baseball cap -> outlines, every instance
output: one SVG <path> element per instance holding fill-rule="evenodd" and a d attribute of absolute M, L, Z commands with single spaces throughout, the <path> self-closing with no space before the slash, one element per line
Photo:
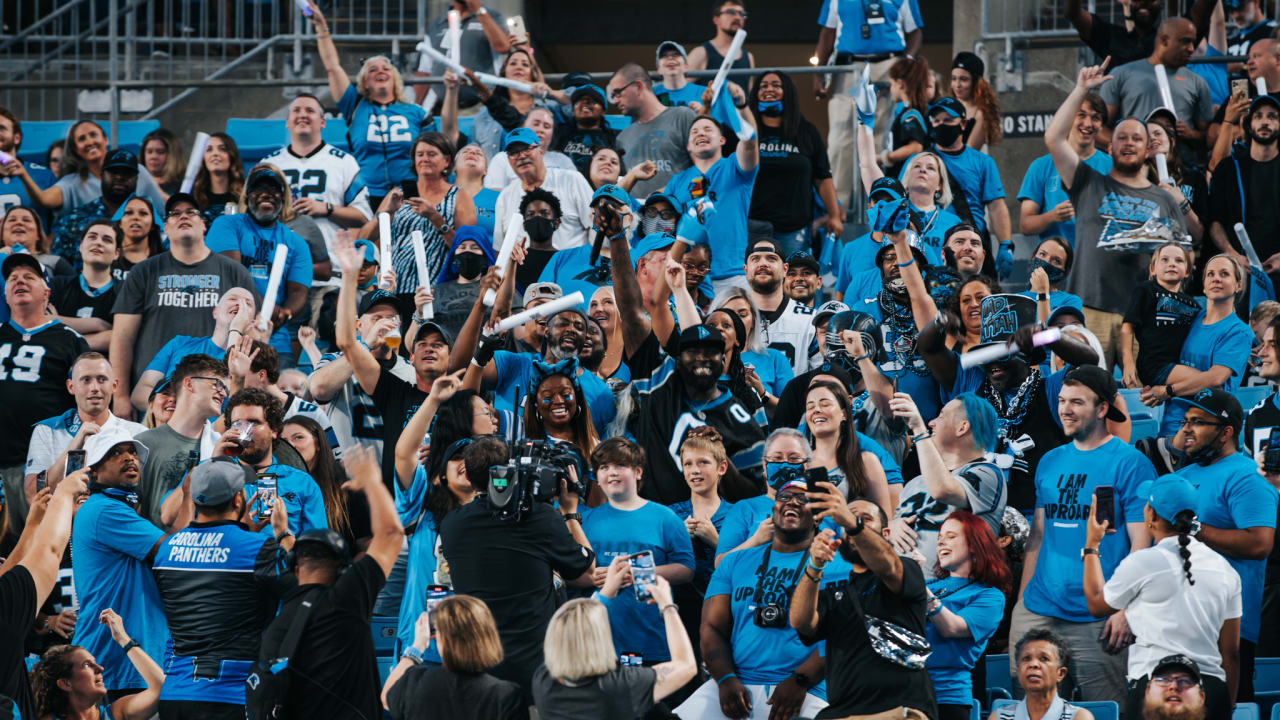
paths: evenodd
<path fill-rule="evenodd" d="M 679 336 L 677 346 L 681 352 L 685 350 L 706 347 L 723 350 L 724 346 L 723 336 L 717 329 L 703 325 L 697 325 L 683 330 Z"/>
<path fill-rule="evenodd" d="M 371 241 L 367 239 L 356 239 L 353 244 L 356 248 L 362 251 L 364 263 L 378 263 L 378 259 L 377 250 Z"/>
<path fill-rule="evenodd" d="M 983 77 L 985 68 L 984 64 L 980 57 L 973 53 L 968 51 L 962 51 L 955 56 L 952 67 L 964 69 L 975 79 Z"/>
<path fill-rule="evenodd" d="M 683 214 L 684 210 L 684 203 L 678 198 L 673 195 L 660 192 L 654 192 L 647 197 L 642 205 L 642 209 L 647 207 L 659 201 L 664 201 L 670 204 L 677 215 Z"/>
<path fill-rule="evenodd" d="M 553 300 L 558 299 L 563 296 L 563 291 L 558 284 L 551 282 L 537 282 L 530 285 L 526 288 L 523 294 L 523 304 L 527 307 L 532 300 Z"/>
<path fill-rule="evenodd" d="M 810 268 L 815 273 L 819 273 L 820 269 L 819 264 L 810 251 L 806 250 L 801 250 L 791 254 L 785 260 L 786 264 L 791 268 L 802 267 Z"/>
<path fill-rule="evenodd" d="M 246 181 L 246 190 L 254 188 L 261 185 L 270 184 L 283 192 L 285 189 L 285 184 L 281 176 L 270 168 L 261 165 L 254 168 L 250 173 Z"/>
<path fill-rule="evenodd" d="M 6 280 L 13 271 L 20 267 L 26 267 L 32 270 L 44 279 L 44 269 L 37 257 L 26 252 L 14 252 L 5 258 L 2 265 L 0 265 L 0 274 Z"/>
<path fill-rule="evenodd" d="M 532 129 L 522 127 L 511 131 L 506 134 L 503 139 L 502 149 L 505 151 L 512 145 L 518 143 L 530 146 L 539 146 L 540 142 L 537 135 Z"/>
<path fill-rule="evenodd" d="M 636 245 L 631 254 L 634 259 L 638 260 L 647 254 L 656 250 L 664 250 L 672 246 L 675 241 L 675 237 L 668 233 L 663 233 L 652 233 L 643 237 Z"/>
<path fill-rule="evenodd" d="M 433 321 L 429 321 L 419 326 L 415 339 L 415 344 L 420 339 L 433 332 L 438 333 L 449 347 L 452 347 L 453 342 L 453 338 L 449 332 L 441 325 Z"/>
<path fill-rule="evenodd" d="M 167 215 L 178 205 L 182 203 L 188 204 L 194 208 L 199 209 L 199 203 L 191 193 L 181 192 L 176 192 L 169 196 L 165 203 L 164 209 Z"/>
<path fill-rule="evenodd" d="M 1201 390 L 1190 396 L 1173 398 L 1172 402 L 1188 407 L 1193 407 L 1204 411 L 1226 422 L 1228 426 L 1232 427 L 1238 437 L 1243 420 L 1243 412 L 1238 400 L 1231 394 L 1219 389 L 1207 388 Z"/>
<path fill-rule="evenodd" d="M 1073 305 L 1061 305 L 1050 313 L 1047 319 L 1046 324 L 1050 326 L 1054 325 L 1055 320 L 1065 315 L 1068 315 L 1078 319 L 1078 324 L 1084 327 L 1085 323 L 1084 313 L 1082 309 Z"/>
<path fill-rule="evenodd" d="M 1197 684 L 1201 684 L 1201 674 L 1197 663 L 1186 655 L 1182 654 L 1174 654 L 1162 658 L 1156 665 L 1151 673 L 1151 677 L 1155 677 L 1163 670 L 1175 669 L 1184 671 L 1191 675 Z"/>
<path fill-rule="evenodd" d="M 1064 377 L 1063 383 L 1076 382 L 1087 387 L 1097 395 L 1100 400 L 1108 403 L 1108 409 L 1105 418 L 1115 422 L 1123 422 L 1127 419 L 1125 414 L 1116 406 L 1117 386 L 1112 375 L 1095 365 L 1079 365 L 1070 369 Z"/>
<path fill-rule="evenodd" d="M 935 101 L 928 106 L 928 114 L 930 117 L 938 112 L 945 112 L 950 115 L 962 119 L 966 119 L 966 111 L 964 105 L 957 99 L 949 96 L 945 96 Z"/>
<path fill-rule="evenodd" d="M 604 184 L 595 190 L 589 204 L 593 207 L 600 198 L 609 198 L 617 202 L 625 208 L 630 208 L 632 199 L 630 195 L 620 187 L 614 184 Z"/>
<path fill-rule="evenodd" d="M 1186 510 L 1196 511 L 1199 503 L 1198 491 L 1183 477 L 1172 472 L 1161 476 L 1154 480 L 1141 483 L 1138 490 L 1140 496 L 1145 496 L 1149 505 L 1161 517 L 1171 521 L 1180 513 Z"/>
<path fill-rule="evenodd" d="M 565 75 L 561 82 L 561 89 L 576 88 L 593 82 L 590 74 L 581 72 L 573 72 Z"/>
<path fill-rule="evenodd" d="M 129 171 L 136 175 L 138 171 L 138 157 L 132 152 L 123 148 L 116 148 L 108 153 L 104 160 L 102 170 Z"/>
<path fill-rule="evenodd" d="M 1259 107 L 1264 104 L 1269 104 L 1280 110 L 1280 98 L 1270 94 L 1265 94 L 1256 96 L 1250 103 L 1249 112 L 1251 114 Z"/>
<path fill-rule="evenodd" d="M 886 196 L 888 200 L 895 201 L 899 201 L 905 197 L 906 193 L 905 189 L 897 179 L 886 176 L 878 179 L 869 187 L 868 199 L 874 199 L 877 195 Z"/>
<path fill-rule="evenodd" d="M 325 554 L 332 555 L 338 559 L 340 567 L 345 567 L 351 563 L 350 553 L 346 542 L 341 534 L 330 528 L 313 528 L 298 535 L 295 541 L 293 551 L 295 556 L 322 549 Z"/>
<path fill-rule="evenodd" d="M 579 99 L 585 96 L 588 96 L 600 103 L 604 107 L 608 107 L 607 97 L 604 90 L 594 83 L 590 83 L 576 87 L 570 97 L 570 105 L 576 104 Z"/>
<path fill-rule="evenodd" d="M 168 392 L 168 394 L 173 394 L 172 381 L 172 376 L 166 376 L 159 380 L 155 385 L 149 395 L 149 400 L 154 399 L 156 395 Z"/>
<path fill-rule="evenodd" d="M 256 475 L 250 467 L 241 463 L 236 458 L 220 455 L 198 465 L 190 471 L 190 496 L 197 507 L 217 506 L 229 502 L 237 494 L 243 491 L 245 484 L 256 484 Z"/>
<path fill-rule="evenodd" d="M 850 311 L 851 308 L 845 303 L 838 301 L 827 301 L 817 308 L 811 321 L 813 326 L 817 326 L 831 316 L 837 313 Z"/>
<path fill-rule="evenodd" d="M 1176 125 L 1176 115 L 1170 108 L 1163 106 L 1157 106 L 1150 111 L 1146 117 L 1144 123 L 1149 123 L 1157 118 L 1162 117 L 1166 118 L 1170 123 Z"/>
<path fill-rule="evenodd" d="M 385 290 L 378 288 L 366 294 L 361 298 L 358 309 L 358 316 L 364 315 L 377 305 L 382 304 L 388 305 L 398 313 L 400 309 L 399 302 L 395 295 Z"/>
<path fill-rule="evenodd" d="M 89 437 L 84 444 L 86 455 L 85 467 L 92 467 L 102 461 L 110 450 L 120 444 L 132 444 L 138 456 L 140 465 L 145 464 L 149 451 L 145 445 L 135 440 L 127 430 L 117 425 L 116 427 L 105 429 L 100 432 Z"/>
<path fill-rule="evenodd" d="M 655 63 L 659 63 L 665 51 L 674 50 L 687 60 L 688 56 L 684 47 L 675 41 L 667 40 L 659 44 L 655 53 Z"/>
<path fill-rule="evenodd" d="M 780 259 L 784 257 L 784 252 L 780 243 L 775 238 L 762 236 L 755 239 L 748 243 L 744 257 L 744 261 L 756 252 L 774 252 Z"/>

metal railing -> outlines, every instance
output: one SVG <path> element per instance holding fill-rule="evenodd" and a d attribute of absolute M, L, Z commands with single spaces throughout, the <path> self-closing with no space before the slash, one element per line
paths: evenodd
<path fill-rule="evenodd" d="M 1067 19 L 1066 12 L 1068 0 L 981 0 L 981 40 L 1079 39 L 1076 30 Z M 1119 0 L 1083 0 L 1083 4 L 1089 12 L 1097 13 L 1101 18 L 1117 24 L 1123 23 L 1123 9 Z M 1167 10 L 1171 14 L 1180 14 L 1191 4 L 1191 0 L 1173 0 Z"/>

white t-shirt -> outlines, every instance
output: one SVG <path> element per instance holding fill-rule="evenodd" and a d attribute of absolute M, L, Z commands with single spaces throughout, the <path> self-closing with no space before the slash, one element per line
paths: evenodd
<path fill-rule="evenodd" d="M 293 197 L 303 197 L 332 204 L 339 207 L 351 207 L 360 211 L 367 220 L 373 217 L 368 190 L 360 176 L 360 167 L 354 156 L 326 143 L 323 143 L 307 156 L 297 156 L 288 145 L 265 157 L 261 162 L 274 164 L 286 175 Z M 327 250 L 332 256 L 334 239 L 341 227 L 326 216 L 313 217 L 324 238 Z"/>
<path fill-rule="evenodd" d="M 1169 536 L 1152 547 L 1135 551 L 1122 560 L 1104 586 L 1104 599 L 1110 607 L 1123 610 L 1137 641 L 1129 649 L 1127 674 L 1130 681 L 1149 674 L 1161 658 L 1174 654 L 1184 654 L 1196 662 L 1202 674 L 1226 680 L 1217 643 L 1225 620 L 1242 617 L 1242 585 L 1239 575 L 1222 556 L 1198 540 L 1191 539 L 1188 546 L 1191 556 L 1191 574 L 1196 584 L 1191 585 L 1186 581 L 1177 536 Z"/>
<path fill-rule="evenodd" d="M 489 162 L 488 171 L 484 178 L 483 187 L 500 191 L 517 179 L 504 150 L 496 154 Z M 544 164 L 549 168 L 569 170 L 577 172 L 577 168 L 568 156 L 560 152 L 551 151 L 544 153 Z"/>
<path fill-rule="evenodd" d="M 57 457 L 67 450 L 75 435 L 80 429 L 82 423 L 77 410 L 73 408 L 60 415 L 40 421 L 34 427 L 29 445 L 24 474 L 33 475 L 48 470 Z M 143 425 L 111 415 L 100 430 L 105 431 L 122 428 L 131 436 L 147 430 Z"/>
<path fill-rule="evenodd" d="M 560 203 L 562 212 L 561 224 L 553 236 L 553 246 L 558 250 L 589 244 L 592 221 L 590 202 L 594 191 L 580 172 L 547 167 L 545 180 L 540 187 L 556 196 Z M 519 213 L 520 203 L 526 193 L 518 180 L 509 184 L 502 190 L 496 203 L 494 239 L 495 247 L 499 247 L 512 215 Z"/>

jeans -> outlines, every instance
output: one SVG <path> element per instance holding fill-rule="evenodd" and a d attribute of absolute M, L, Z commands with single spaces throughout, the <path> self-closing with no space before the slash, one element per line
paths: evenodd
<path fill-rule="evenodd" d="M 778 241 L 783 250 L 783 259 L 785 260 L 793 254 L 802 250 L 812 252 L 809 228 L 807 226 L 793 232 L 780 232 L 775 230 L 773 234 L 774 239 Z"/>

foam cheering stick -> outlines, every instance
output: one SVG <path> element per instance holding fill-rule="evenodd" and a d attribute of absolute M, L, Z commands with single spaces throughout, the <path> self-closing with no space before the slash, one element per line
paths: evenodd
<path fill-rule="evenodd" d="M 580 290 L 569 295 L 540 305 L 508 317 L 500 321 L 497 327 L 497 333 L 505 332 L 520 326 L 529 321 L 550 316 L 564 310 L 583 303 L 585 298 Z"/>
<path fill-rule="evenodd" d="M 295 3 L 301 11 L 306 17 L 312 17 L 313 13 L 308 0 L 295 0 Z"/>
<path fill-rule="evenodd" d="M 713 99 L 717 97 L 738 54 L 744 44 L 747 34 L 745 30 L 739 29 L 735 35 L 728 52 L 725 55 L 721 66 L 718 70 L 711 86 L 711 96 Z"/>
<path fill-rule="evenodd" d="M 980 348 L 964 353 L 960 356 L 960 364 L 962 368 L 967 369 L 1006 358 L 1022 350 L 1016 343 L 1011 342 L 1007 344 L 998 344 Z M 1061 338 L 1061 331 L 1057 328 L 1048 328 L 1032 335 L 1032 347 L 1038 347 L 1056 342 Z"/>
<path fill-rule="evenodd" d="M 198 132 L 195 139 L 181 186 L 180 191 L 186 193 L 190 193 L 203 161 L 203 156 L 210 138 L 209 134 L 202 132 Z"/>
<path fill-rule="evenodd" d="M 1267 85 L 1265 77 L 1258 77 L 1255 81 L 1258 96 L 1267 95 Z"/>
<path fill-rule="evenodd" d="M 416 268 L 418 276 L 418 286 L 430 290 L 431 284 L 428 272 L 422 231 L 414 230 L 410 236 L 410 243 L 414 253 Z M 434 318 L 433 303 L 427 303 L 422 310 L 422 316 L 429 320 Z"/>
<path fill-rule="evenodd" d="M 1163 106 L 1171 112 L 1174 116 L 1176 121 L 1177 117 L 1173 102 L 1168 79 L 1167 72 L 1163 64 L 1157 64 L 1154 66 L 1155 76 Z"/>
<path fill-rule="evenodd" d="M 1262 262 L 1259 257 L 1243 224 L 1238 222 L 1234 226 L 1235 233 L 1240 242 L 1245 255 L 1249 262 L 1251 267 L 1258 268 L 1262 268 Z"/>
<path fill-rule="evenodd" d="M 461 17 L 459 11 L 455 10 L 450 10 L 447 15 L 448 27 L 448 36 L 450 44 L 449 49 L 449 56 L 452 61 L 460 64 L 460 49 Z"/>
<path fill-rule="evenodd" d="M 393 290 L 386 275 L 387 271 L 393 269 L 393 259 L 391 249 L 391 219 L 388 213 L 378 213 L 379 243 L 381 249 L 380 268 L 381 279 L 378 287 L 389 291 Z"/>
<path fill-rule="evenodd" d="M 3 151 L 0 151 L 0 165 L 7 164 L 15 160 L 14 156 L 7 153 Z"/>
<path fill-rule="evenodd" d="M 1162 153 L 1155 154 L 1155 161 L 1160 184 L 1172 184 L 1172 179 L 1168 172 L 1168 168 L 1166 156 Z"/>
<path fill-rule="evenodd" d="M 276 304 L 276 300 L 285 270 L 288 253 L 288 247 L 283 244 L 277 244 L 271 268 L 267 287 L 258 321 L 259 329 L 266 330 Z"/>
<path fill-rule="evenodd" d="M 512 253 L 524 230 L 523 225 L 523 217 L 516 211 L 509 220 L 504 234 L 503 243 L 496 258 L 495 265 L 499 278 L 503 278 Z M 492 307 L 496 300 L 496 292 L 492 289 L 485 292 L 483 302 L 486 307 Z"/>
<path fill-rule="evenodd" d="M 429 40 L 425 39 L 417 45 L 416 49 L 438 63 L 442 64 L 446 67 L 453 70 L 459 77 L 462 81 L 466 79 L 466 68 L 459 62 L 455 61 L 441 53 L 432 46 Z"/>

